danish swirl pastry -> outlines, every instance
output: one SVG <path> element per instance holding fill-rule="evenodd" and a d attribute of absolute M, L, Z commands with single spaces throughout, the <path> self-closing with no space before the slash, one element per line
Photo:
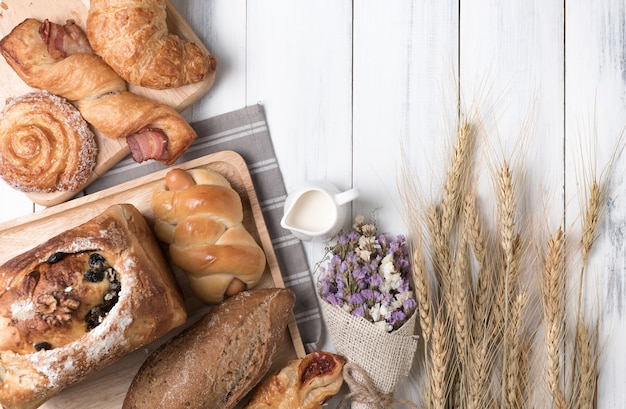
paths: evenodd
<path fill-rule="evenodd" d="M 94 135 L 86 122 L 75 107 L 63 98 L 44 92 L 35 92 L 7 100 L 0 121 L 0 175 L 5 182 L 20 191 L 29 192 L 76 191 L 87 182 L 96 163 L 97 147 Z"/>
<path fill-rule="evenodd" d="M 187 171 L 180 169 L 174 169 L 168 172 L 165 183 L 152 194 L 152 208 L 155 218 L 155 233 L 159 239 L 169 244 L 169 250 L 173 263 L 182 268 L 188 275 L 191 288 L 198 297 L 206 303 L 213 304 L 257 284 L 263 274 L 266 263 L 265 253 L 243 225 L 243 208 L 241 198 L 221 174 L 205 169 L 200 168 Z"/>
<path fill-rule="evenodd" d="M 154 89 L 172 88 L 207 80 L 213 83 L 216 67 L 216 58 L 195 44 L 169 32 L 166 20 L 166 0 L 146 0 L 142 1 L 116 0 L 91 0 L 87 21 L 86 32 L 91 46 L 120 76 L 130 83 Z"/>
<path fill-rule="evenodd" d="M 127 84 L 119 75 L 91 50 L 83 32 L 75 23 L 69 21 L 63 26 L 46 21 L 42 23 L 34 19 L 26 19 L 0 41 L 0 51 L 12 68 L 29 86 L 50 92 L 75 102 L 80 112 L 87 122 L 111 139 L 126 138 L 133 158 L 138 163 L 152 158 L 170 166 L 179 157 L 197 137 L 196 133 L 174 108 L 127 91 Z"/>

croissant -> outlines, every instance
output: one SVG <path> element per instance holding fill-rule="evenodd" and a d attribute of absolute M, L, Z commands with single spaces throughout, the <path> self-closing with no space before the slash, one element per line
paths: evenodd
<path fill-rule="evenodd" d="M 197 137 L 192 127 L 171 107 L 129 92 L 125 81 L 97 55 L 93 53 L 83 31 L 71 19 L 63 26 L 46 21 L 42 22 L 28 18 L 18 25 L 0 41 L 0 51 L 9 64 L 28 85 L 63 97 L 75 103 L 85 120 L 109 138 L 125 138 L 136 162 L 153 159 L 169 165 L 179 158 Z"/>
<path fill-rule="evenodd" d="M 216 58 L 195 44 L 168 32 L 166 21 L 166 0 L 131 1 L 125 0 L 91 0 L 88 15 L 86 29 L 87 36 L 92 47 L 120 76 L 130 83 L 156 89 L 165 89 L 194 83 L 207 79 L 212 83 L 215 76 Z"/>
<path fill-rule="evenodd" d="M 259 384 L 248 403 L 243 409 L 321 409 L 328 400 L 338 393 L 343 383 L 342 371 L 346 360 L 339 355 L 322 351 L 314 351 L 303 358 L 291 361 L 277 373 L 267 378 Z"/>
<path fill-rule="evenodd" d="M 151 204 L 155 219 L 154 231 L 157 237 L 169 245 L 169 253 L 173 262 L 188 274 L 191 289 L 205 303 L 214 304 L 257 284 L 263 274 L 266 262 L 265 253 L 243 225 L 243 208 L 241 197 L 231 186 L 227 179 L 219 173 L 199 168 L 186 171 L 179 169 L 172 169 L 166 175 L 164 184 L 153 191 Z"/>

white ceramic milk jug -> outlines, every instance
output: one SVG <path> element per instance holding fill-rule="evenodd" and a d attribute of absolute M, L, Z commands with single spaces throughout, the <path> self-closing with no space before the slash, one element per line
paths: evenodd
<path fill-rule="evenodd" d="M 360 192 L 356 187 L 343 192 L 329 182 L 323 181 L 305 183 L 289 194 L 285 202 L 284 215 L 281 220 L 281 226 L 289 230 L 300 240 L 309 241 L 316 238 L 323 239 L 331 238 L 339 232 L 343 226 L 346 215 L 346 204 L 357 198 Z"/>

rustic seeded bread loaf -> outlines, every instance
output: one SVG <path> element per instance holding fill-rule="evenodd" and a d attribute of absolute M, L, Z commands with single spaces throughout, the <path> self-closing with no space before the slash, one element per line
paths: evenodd
<path fill-rule="evenodd" d="M 287 323 L 295 302 L 295 296 L 290 290 L 273 288 L 245 291 L 227 299 L 213 308 L 197 322 L 155 351 L 143 364 L 131 384 L 123 405 L 123 409 L 149 408 L 154 409 L 228 409 L 234 407 L 267 373 L 287 330 Z"/>
<path fill-rule="evenodd" d="M 133 205 L 114 205 L 99 215 L 83 224 L 58 235 L 0 266 L 0 405 L 5 409 L 20 409 L 35 408 L 57 393 L 130 352 L 153 341 L 187 320 L 181 294 L 152 232 L 141 214 Z"/>

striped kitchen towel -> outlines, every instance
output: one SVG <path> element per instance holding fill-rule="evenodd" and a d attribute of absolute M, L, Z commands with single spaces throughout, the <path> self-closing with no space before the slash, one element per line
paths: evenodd
<path fill-rule="evenodd" d="M 280 226 L 286 194 L 283 178 L 277 162 L 266 120 L 261 105 L 253 105 L 239 110 L 196 122 L 191 124 L 198 134 L 198 138 L 194 143 L 176 163 L 181 163 L 220 151 L 231 150 L 241 155 L 247 163 L 286 286 L 294 291 L 297 297 L 297 302 L 294 312 L 305 348 L 309 352 L 317 349 L 321 339 L 322 323 L 314 285 L 302 243 L 289 232 Z M 128 156 L 95 181 L 85 191 L 86 195 L 163 169 L 164 165 L 157 162 L 138 164 Z"/>

